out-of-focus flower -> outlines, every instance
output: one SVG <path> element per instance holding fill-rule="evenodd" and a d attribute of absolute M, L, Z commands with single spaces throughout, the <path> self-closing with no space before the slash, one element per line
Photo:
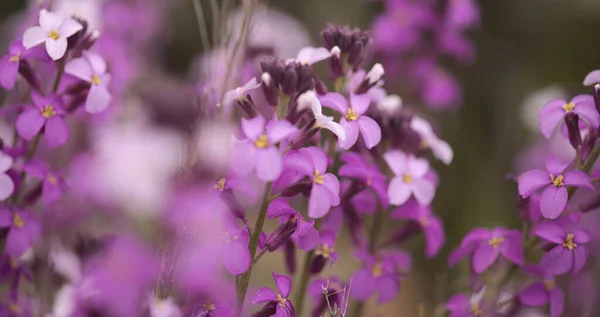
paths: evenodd
<path fill-rule="evenodd" d="M 13 164 L 13 158 L 10 156 L 0 151 L 0 200 L 5 200 L 13 194 L 15 186 L 14 182 L 10 176 L 5 173 L 10 170 Z"/>
<path fill-rule="evenodd" d="M 482 308 L 479 300 L 475 299 L 475 296 L 470 297 L 464 294 L 455 294 L 447 301 L 446 307 L 450 312 L 450 317 L 479 317 L 482 313 Z"/>
<path fill-rule="evenodd" d="M 8 254 L 14 257 L 18 257 L 22 255 L 34 244 L 38 241 L 42 233 L 42 228 L 40 222 L 30 212 L 17 210 L 19 211 L 12 212 L 7 208 L 0 208 L 0 228 L 9 228 L 9 230 L 6 239 L 5 249 Z"/>
<path fill-rule="evenodd" d="M 365 266 L 353 275 L 352 279 L 354 287 L 351 290 L 351 295 L 356 299 L 360 301 L 367 301 L 374 293 L 378 293 L 378 304 L 384 304 L 394 299 L 399 291 L 400 284 L 399 277 L 408 272 L 412 265 L 412 261 L 409 255 L 402 251 L 387 251 L 376 256 L 365 254 L 358 255 Z"/>
<path fill-rule="evenodd" d="M 565 228 L 554 222 L 546 221 L 539 224 L 535 230 L 535 234 L 540 237 L 557 245 L 545 254 L 540 261 L 540 266 L 545 269 L 550 273 L 554 275 L 562 275 L 572 270 L 574 274 L 578 273 L 585 265 L 588 255 L 588 249 L 585 244 L 590 240 L 589 234 L 582 230 L 575 228 Z"/>
<path fill-rule="evenodd" d="M 418 133 L 421 139 L 421 146 L 426 148 L 430 148 L 433 153 L 436 157 L 447 165 L 451 164 L 453 157 L 453 153 L 452 149 L 448 143 L 438 138 L 435 134 L 429 122 L 417 116 L 414 116 L 411 121 L 410 125 L 413 130 Z"/>
<path fill-rule="evenodd" d="M 36 47 L 29 49 L 25 49 L 25 48 L 20 40 L 12 43 L 9 48 L 9 54 L 0 58 L 0 86 L 8 90 L 13 88 L 19 72 L 23 72 L 23 76 L 27 76 L 31 77 L 33 74 L 29 66 L 21 63 L 31 59 L 39 60 L 43 61 L 50 60 L 47 54 L 43 49 Z M 33 85 L 37 85 L 39 87 L 37 76 L 35 79 L 31 78 L 25 78 L 30 81 L 34 80 Z"/>
<path fill-rule="evenodd" d="M 425 207 L 420 205 L 414 200 L 409 200 L 408 202 L 392 211 L 391 217 L 397 219 L 409 219 L 419 224 L 425 234 L 426 244 L 426 255 L 429 257 L 433 257 L 438 253 L 445 241 L 445 236 L 441 220 L 435 215 L 432 212 L 429 206 Z"/>
<path fill-rule="evenodd" d="M 429 164 L 426 160 L 417 158 L 412 155 L 408 155 L 399 150 L 391 150 L 384 154 L 384 158 L 387 164 L 393 172 L 395 176 L 390 182 L 388 189 L 388 196 L 390 204 L 395 205 L 402 205 L 413 195 L 420 205 L 429 205 L 433 199 L 435 194 L 435 184 L 425 176 L 429 170 Z"/>
<path fill-rule="evenodd" d="M 222 102 L 227 105 L 238 99 L 245 98 L 249 92 L 258 88 L 262 85 L 253 77 L 247 83 L 242 86 L 226 92 Z"/>
<path fill-rule="evenodd" d="M 521 108 L 521 114 L 522 122 L 532 133 L 539 134 L 540 132 L 538 121 L 540 110 L 550 101 L 558 99 L 567 99 L 567 93 L 564 88 L 558 85 L 550 85 L 534 91 L 528 94 L 523 100 Z"/>
<path fill-rule="evenodd" d="M 269 237 L 265 243 L 265 247 L 273 251 L 281 246 L 288 238 L 292 238 L 296 243 L 299 249 L 307 251 L 313 250 L 318 245 L 320 240 L 318 231 L 314 227 L 315 220 L 305 221 L 302 215 L 294 210 L 289 204 L 286 199 L 278 198 L 271 202 L 267 210 L 268 219 L 280 217 L 280 224 L 273 234 Z"/>
<path fill-rule="evenodd" d="M 316 47 L 308 46 L 302 48 L 298 53 L 295 61 L 299 62 L 305 65 L 312 65 L 320 61 L 322 61 L 330 57 L 331 55 L 330 51 L 323 47 Z"/>
<path fill-rule="evenodd" d="M 111 79 L 111 75 L 107 73 L 107 65 L 103 58 L 99 55 L 86 51 L 83 52 L 83 57 L 71 60 L 65 67 L 65 73 L 73 76 L 91 84 L 87 97 L 85 105 L 86 110 L 90 113 L 97 113 L 105 110 L 112 98 L 108 88 Z"/>
<path fill-rule="evenodd" d="M 172 298 L 168 298 L 164 299 L 158 298 L 154 294 L 150 294 L 148 298 L 150 309 L 150 317 L 179 317 L 183 316 L 179 308 Z"/>
<path fill-rule="evenodd" d="M 236 225 L 230 224 L 229 229 L 222 235 L 221 240 L 220 255 L 224 265 L 228 272 L 233 275 L 239 275 L 247 271 L 250 265 L 251 259 L 250 252 L 248 249 L 248 244 L 249 238 L 246 226 L 240 229 Z"/>
<path fill-rule="evenodd" d="M 578 115 L 582 118 L 594 128 L 598 128 L 600 124 L 600 115 L 595 107 L 593 96 L 589 95 L 578 95 L 569 102 L 562 100 L 554 100 L 545 105 L 539 114 L 539 125 L 544 136 L 549 139 L 557 126 L 561 120 L 570 114 L 574 114 Z"/>
<path fill-rule="evenodd" d="M 254 304 L 267 303 L 267 305 L 271 303 L 276 305 L 276 311 L 275 316 L 288 317 L 296 317 L 293 304 L 288 298 L 291 292 L 292 280 L 290 277 L 283 275 L 279 275 L 273 272 L 273 277 L 277 287 L 277 293 L 266 287 L 261 287 L 251 301 Z"/>
<path fill-rule="evenodd" d="M 22 138 L 29 141 L 33 139 L 44 128 L 43 133 L 48 147 L 56 147 L 64 145 L 69 137 L 69 128 L 62 116 L 66 115 L 62 99 L 55 95 L 42 96 L 34 92 L 31 94 L 34 105 L 26 107 L 24 111 L 19 115 L 16 121 L 16 127 L 17 131 Z"/>
<path fill-rule="evenodd" d="M 66 184 L 60 172 L 53 172 L 48 164 L 42 161 L 37 160 L 26 163 L 23 167 L 23 170 L 28 174 L 42 182 L 42 199 L 45 204 L 51 204 L 61 199 L 66 188 Z"/>
<path fill-rule="evenodd" d="M 63 57 L 67 50 L 67 39 L 84 28 L 79 22 L 71 18 L 67 18 L 46 10 L 42 9 L 39 15 L 39 26 L 29 28 L 23 35 L 23 44 L 26 50 L 42 43 L 45 43 L 48 54 L 53 60 L 57 60 Z"/>
<path fill-rule="evenodd" d="M 461 30 L 476 27 L 480 22 L 480 17 L 478 3 L 474 0 L 449 0 L 448 4 L 446 16 L 446 21 L 447 25 L 453 28 Z"/>
<path fill-rule="evenodd" d="M 98 30 L 102 29 L 102 16 L 101 11 L 103 2 L 99 0 L 55 0 L 53 3 L 53 9 L 57 12 L 62 12 L 66 13 L 70 16 L 81 17 L 79 18 L 85 19 L 89 29 Z"/>
<path fill-rule="evenodd" d="M 528 306 L 537 307 L 545 305 L 548 303 L 550 304 L 550 317 L 559 317 L 562 315 L 564 308 L 564 292 L 556 285 L 556 281 L 553 275 L 541 267 L 525 267 L 524 270 L 528 273 L 536 276 L 542 279 L 541 281 L 534 282 L 530 284 L 519 293 L 519 298 L 523 304 Z"/>
<path fill-rule="evenodd" d="M 345 164 L 340 167 L 338 174 L 343 177 L 347 177 L 362 181 L 366 188 L 372 190 L 382 208 L 386 208 L 389 204 L 387 194 L 387 188 L 385 176 L 381 172 L 376 164 L 369 164 L 363 156 L 353 152 L 346 152 L 341 155 L 340 160 L 345 163 Z M 360 192 L 352 198 L 354 204 L 363 192 Z M 375 208 L 364 208 L 364 207 L 359 210 L 370 210 L 375 211 Z M 367 192 L 367 195 L 371 196 L 373 195 Z"/>

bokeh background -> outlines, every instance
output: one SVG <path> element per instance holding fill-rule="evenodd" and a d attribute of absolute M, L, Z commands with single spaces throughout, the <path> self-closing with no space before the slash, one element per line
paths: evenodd
<path fill-rule="evenodd" d="M 415 269 L 404 283 L 399 300 L 379 310 L 396 312 L 395 316 L 416 316 L 420 302 L 429 307 L 445 300 L 456 283 L 457 270 L 450 271 L 445 267 L 448 254 L 460 241 L 465 232 L 474 226 L 518 226 L 516 185 L 506 177 L 514 170 L 516 157 L 539 136 L 526 127 L 536 118 L 525 115 L 534 107 L 543 106 L 544 95 L 531 99 L 530 94 L 556 84 L 571 95 L 584 92 L 581 82 L 586 73 L 600 66 L 600 44 L 597 33 L 600 28 L 600 0 L 488 0 L 479 2 L 482 18 L 481 28 L 470 33 L 477 47 L 477 60 L 470 66 L 447 65 L 460 80 L 464 91 L 464 101 L 459 110 L 432 114 L 440 123 L 443 136 L 454 148 L 455 159 L 451 166 L 436 165 L 441 181 L 434 204 L 435 212 L 443 217 L 448 239 L 443 250 L 433 261 L 424 259 L 422 237 L 407 244 L 417 262 Z M 381 9 L 381 4 L 376 1 L 344 0 L 273 0 L 268 5 L 297 19 L 306 29 L 313 43 L 318 43 L 318 32 L 329 22 L 351 25 L 366 29 Z M 196 18 L 190 1 L 176 0 L 163 0 L 172 2 L 168 16 L 170 27 L 166 45 L 155 48 L 169 71 L 184 79 L 188 75 L 194 60 L 202 51 Z M 0 23 L 5 31 L 14 15 L 25 7 L 25 1 L 3 0 L 0 4 Z M 332 270 L 343 278 L 351 274 L 356 265 L 348 249 L 340 246 L 342 258 Z M 281 266 L 282 260 L 272 254 L 267 260 L 275 267 Z M 264 270 L 254 276 L 259 279 L 269 280 L 271 271 Z M 4 52 L 11 38 L 3 36 L 0 40 L 0 46 Z"/>

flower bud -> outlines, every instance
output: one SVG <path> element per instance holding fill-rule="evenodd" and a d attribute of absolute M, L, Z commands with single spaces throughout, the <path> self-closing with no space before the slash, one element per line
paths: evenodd
<path fill-rule="evenodd" d="M 296 265 L 296 257 L 295 246 L 293 242 L 289 239 L 288 239 L 285 244 L 284 251 L 284 255 L 286 268 L 290 274 L 294 274 L 295 273 Z"/>
<path fill-rule="evenodd" d="M 33 71 L 28 62 L 24 60 L 21 60 L 19 64 L 19 72 L 25 79 L 34 90 L 39 91 L 41 90 L 41 81 Z"/>
<path fill-rule="evenodd" d="M 246 95 L 246 96 L 242 98 L 236 99 L 236 103 L 241 109 L 249 118 L 253 118 L 257 116 L 257 112 L 256 107 L 253 102 L 250 96 L 251 95 Z"/>
<path fill-rule="evenodd" d="M 290 147 L 293 149 L 297 149 L 301 147 L 306 143 L 319 131 L 319 127 L 315 126 L 316 121 L 317 120 L 313 118 L 312 120 L 305 125 L 297 135 L 290 143 Z"/>
<path fill-rule="evenodd" d="M 327 259 L 323 256 L 322 255 L 318 255 L 316 256 L 315 256 L 310 266 L 310 272 L 313 274 L 319 274 L 324 268 L 327 263 Z"/>
<path fill-rule="evenodd" d="M 265 242 L 265 246 L 270 252 L 274 252 L 276 250 L 287 241 L 296 230 L 297 224 L 297 218 L 294 214 L 286 220 L 277 227 L 273 233 L 269 236 Z"/>
<path fill-rule="evenodd" d="M 414 221 L 410 221 L 409 223 L 395 233 L 394 233 L 390 239 L 393 242 L 398 244 L 402 243 L 417 234 L 421 232 L 422 230 L 421 226 Z"/>
<path fill-rule="evenodd" d="M 79 81 L 69 86 L 64 90 L 63 94 L 70 95 L 77 95 L 83 93 L 87 90 L 90 89 L 90 84 L 84 81 Z"/>
<path fill-rule="evenodd" d="M 78 43 L 81 39 L 83 39 L 87 32 L 88 28 L 88 24 L 87 20 L 75 16 L 72 18 L 82 25 L 82 29 L 67 39 L 68 43 L 68 49 L 73 49 Z"/>
<path fill-rule="evenodd" d="M 589 212 L 589 211 L 597 209 L 599 206 L 600 208 L 600 195 L 597 195 L 590 200 L 586 201 L 586 202 L 579 205 L 579 209 L 583 212 Z"/>
<path fill-rule="evenodd" d="M 219 195 L 220 199 L 226 204 L 229 210 L 233 216 L 245 222 L 245 209 L 234 196 L 232 189 L 228 188 L 224 188 Z"/>
<path fill-rule="evenodd" d="M 596 108 L 600 114 L 600 84 L 597 84 L 593 86 L 593 95 Z"/>
<path fill-rule="evenodd" d="M 299 194 L 303 194 L 309 197 L 309 193 L 311 189 L 311 183 L 307 182 L 299 182 L 294 184 L 293 184 L 282 190 L 281 195 L 284 197 L 291 197 L 295 196 Z"/>
<path fill-rule="evenodd" d="M 261 86 L 266 99 L 269 105 L 274 107 L 277 106 L 278 102 L 278 95 L 276 86 L 275 86 L 272 78 L 269 73 L 265 72 L 261 75 L 261 79 L 262 83 Z"/>
<path fill-rule="evenodd" d="M 314 79 L 315 83 L 315 89 L 318 95 L 324 95 L 328 93 L 328 89 L 324 82 L 321 80 L 315 77 Z"/>
<path fill-rule="evenodd" d="M 347 26 L 342 26 L 330 24 L 321 32 L 321 38 L 323 46 L 330 50 L 336 46 L 340 49 L 341 53 L 347 55 L 348 62 L 355 70 L 359 68 L 367 55 L 370 44 L 370 38 L 367 32 L 362 31 L 359 29 L 351 29 Z"/>
<path fill-rule="evenodd" d="M 580 149 L 580 160 L 583 161 L 587 160 L 597 142 L 599 138 L 599 131 L 595 129 L 591 131 L 590 132 L 584 139 Z"/>
<path fill-rule="evenodd" d="M 356 94 L 363 94 L 367 92 L 371 88 L 377 84 L 382 78 L 385 72 L 383 66 L 377 62 L 372 68 L 365 76 L 362 81 L 358 87 L 355 91 Z"/>
<path fill-rule="evenodd" d="M 574 149 L 578 149 L 582 143 L 582 141 L 579 124 L 579 117 L 577 114 L 570 112 L 565 116 L 565 120 L 568 132 L 570 144 L 572 145 Z"/>
<path fill-rule="evenodd" d="M 252 317 L 268 317 L 276 315 L 277 309 L 276 311 L 277 303 L 272 301 L 267 303 L 264 307 L 259 310 L 251 315 L 249 316 Z"/>
<path fill-rule="evenodd" d="M 341 59 L 341 52 L 340 47 L 336 46 L 331 49 L 331 57 L 329 60 L 329 66 L 330 76 L 333 80 L 334 79 L 345 76 L 344 75 L 344 68 L 343 63 Z"/>

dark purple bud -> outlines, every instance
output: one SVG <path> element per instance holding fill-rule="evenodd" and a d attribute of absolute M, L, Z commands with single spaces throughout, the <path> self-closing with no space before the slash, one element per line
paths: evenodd
<path fill-rule="evenodd" d="M 275 230 L 267 239 L 265 243 L 265 248 L 267 248 L 270 252 L 274 252 L 276 250 L 288 240 L 295 231 L 297 226 L 297 218 L 295 215 L 290 217 L 285 221 L 278 226 Z"/>
<path fill-rule="evenodd" d="M 530 197 L 528 197 L 519 200 L 519 215 L 522 221 L 529 221 L 531 220 L 530 213 L 530 207 L 531 201 Z"/>
<path fill-rule="evenodd" d="M 277 302 L 268 302 L 265 306 L 256 312 L 249 316 L 252 317 L 268 317 L 276 315 L 276 312 Z"/>
<path fill-rule="evenodd" d="M 318 78 L 316 77 L 314 78 L 315 84 L 315 89 L 318 95 L 324 95 L 328 93 L 328 89 L 324 82 Z"/>
<path fill-rule="evenodd" d="M 310 272 L 313 274 L 319 274 L 324 268 L 327 263 L 327 259 L 323 256 L 321 255 L 317 255 L 319 256 L 314 257 L 313 261 L 310 266 Z"/>
<path fill-rule="evenodd" d="M 307 196 L 310 191 L 312 185 L 308 182 L 301 182 L 290 185 L 282 191 L 281 194 L 284 197 L 293 197 L 299 194 L 303 194 Z"/>
<path fill-rule="evenodd" d="M 329 24 L 321 33 L 321 37 L 323 46 L 330 50 L 337 46 L 343 55 L 344 54 L 348 59 L 348 63 L 356 70 L 364 60 L 368 52 L 368 48 L 370 44 L 370 38 L 367 32 L 362 31 L 359 29 L 351 29 L 347 26 L 342 26 Z"/>
<path fill-rule="evenodd" d="M 306 143 L 318 132 L 319 128 L 315 125 L 317 120 L 313 118 L 310 122 L 303 127 L 300 132 L 290 143 L 290 147 L 293 149 L 297 149 L 301 147 Z"/>
<path fill-rule="evenodd" d="M 19 64 L 19 72 L 25 79 L 34 90 L 39 91 L 40 91 L 41 87 L 41 81 L 33 71 L 28 62 L 24 60 L 21 60 Z"/>
<path fill-rule="evenodd" d="M 68 101 L 65 105 L 65 110 L 70 113 L 72 113 L 76 110 L 81 106 L 83 105 L 87 98 L 87 96 L 89 92 L 89 90 L 85 90 L 80 93 L 80 94 L 76 95 Z"/>
<path fill-rule="evenodd" d="M 294 274 L 295 273 L 296 265 L 296 252 L 295 244 L 289 239 L 288 239 L 285 244 L 284 249 L 284 255 L 286 268 L 290 274 Z"/>
<path fill-rule="evenodd" d="M 63 94 L 70 95 L 77 95 L 82 93 L 89 89 L 90 89 L 91 85 L 90 83 L 83 81 L 79 81 L 69 86 L 64 90 Z"/>
<path fill-rule="evenodd" d="M 286 68 L 286 64 L 284 60 L 273 56 L 268 56 L 262 58 L 260 62 L 261 68 L 263 72 L 269 73 L 273 81 L 277 84 L 283 82 L 284 75 Z"/>
<path fill-rule="evenodd" d="M 331 49 L 331 57 L 329 60 L 329 67 L 330 77 L 333 79 L 339 78 L 344 76 L 344 68 L 343 63 L 341 57 L 341 52 L 340 47 L 336 46 Z"/>
<path fill-rule="evenodd" d="M 297 94 L 301 94 L 309 90 L 312 90 L 315 86 L 314 78 L 315 76 L 312 66 L 297 64 L 296 69 L 298 76 L 297 88 L 295 92 Z"/>
<path fill-rule="evenodd" d="M 342 208 L 344 217 L 349 229 L 352 242 L 355 246 L 362 246 L 362 241 L 361 239 L 362 235 L 362 226 L 363 224 L 360 217 L 351 203 L 345 203 Z"/>
<path fill-rule="evenodd" d="M 580 131 L 579 122 L 579 116 L 573 112 L 569 112 L 565 117 L 565 120 L 568 132 L 570 144 L 572 145 L 574 149 L 578 150 L 581 144 L 582 144 L 582 140 Z"/>
<path fill-rule="evenodd" d="M 235 197 L 232 190 L 229 188 L 224 188 L 219 195 L 220 199 L 226 204 L 230 211 L 233 216 L 245 222 L 245 208 L 241 204 Z"/>
<path fill-rule="evenodd" d="M 397 244 L 400 244 L 404 242 L 415 235 L 421 232 L 422 228 L 418 223 L 414 221 L 411 221 L 391 236 L 390 241 Z"/>
<path fill-rule="evenodd" d="M 583 212 L 588 212 L 597 208 L 600 207 L 600 195 L 598 195 L 587 201 L 586 202 L 579 205 L 579 209 Z"/>
<path fill-rule="evenodd" d="M 83 27 L 82 29 L 67 39 L 68 43 L 68 49 L 72 49 L 77 45 L 80 40 L 84 38 L 87 32 L 88 28 L 88 22 L 80 17 L 75 17 L 74 15 L 73 19 L 80 23 Z"/>
<path fill-rule="evenodd" d="M 363 94 L 367 92 L 371 88 L 377 84 L 382 78 L 385 72 L 383 66 L 377 62 L 365 76 L 359 86 L 355 91 L 356 94 Z"/>
<path fill-rule="evenodd" d="M 275 107 L 278 105 L 278 93 L 277 88 L 271 76 L 268 72 L 264 72 L 261 77 L 262 84 L 261 86 L 266 99 L 269 105 Z"/>
<path fill-rule="evenodd" d="M 593 86 L 593 95 L 596 108 L 600 114 L 600 84 L 597 84 Z"/>
<path fill-rule="evenodd" d="M 251 95 L 247 95 L 243 98 L 239 99 L 236 100 L 236 103 L 240 108 L 249 118 L 253 118 L 257 116 L 257 112 L 256 107 L 253 102 L 250 96 Z"/>
<path fill-rule="evenodd" d="M 583 161 L 587 160 L 597 142 L 599 138 L 599 131 L 594 129 L 587 135 L 583 141 L 583 142 L 580 149 L 580 160 Z"/>
<path fill-rule="evenodd" d="M 287 65 L 290 66 L 286 70 L 284 74 L 284 78 L 282 83 L 281 84 L 281 89 L 283 93 L 287 95 L 291 95 L 295 92 L 297 91 L 298 86 L 298 78 L 299 78 L 298 74 L 295 68 L 291 65 Z"/>
<path fill-rule="evenodd" d="M 28 192 L 27 193 L 24 198 L 24 202 L 23 207 L 32 205 L 41 197 L 43 184 L 44 183 L 40 182 L 37 185 Z"/>

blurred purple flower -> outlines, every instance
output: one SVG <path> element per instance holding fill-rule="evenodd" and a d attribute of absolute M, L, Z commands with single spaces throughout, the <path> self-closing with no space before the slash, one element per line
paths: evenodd
<path fill-rule="evenodd" d="M 288 298 L 291 292 L 292 280 L 290 277 L 283 275 L 279 275 L 273 272 L 273 277 L 277 287 L 277 293 L 266 287 L 261 287 L 251 301 L 252 304 L 257 304 L 261 303 L 274 304 L 276 305 L 276 312 L 274 316 L 279 317 L 295 317 L 296 315 L 292 302 Z"/>
<path fill-rule="evenodd" d="M 8 254 L 14 257 L 18 257 L 22 255 L 32 246 L 38 241 L 42 233 L 41 223 L 30 213 L 26 211 L 18 211 L 12 212 L 8 208 L 0 208 L 0 228 L 8 228 L 9 230 L 6 239 L 5 249 Z"/>
<path fill-rule="evenodd" d="M 413 116 L 413 117 L 410 123 L 411 129 L 415 131 L 420 136 L 421 140 L 421 146 L 426 148 L 430 148 L 436 158 L 448 165 L 452 162 L 453 158 L 453 151 L 448 143 L 438 138 L 436 134 L 433 131 L 431 124 L 425 120 L 417 116 Z"/>
<path fill-rule="evenodd" d="M 384 304 L 394 299 L 399 291 L 400 283 L 399 278 L 411 269 L 412 261 L 409 255 L 403 251 L 388 251 L 374 256 L 364 253 L 358 255 L 364 266 L 356 272 L 351 279 L 354 286 L 351 290 L 351 295 L 356 299 L 360 301 L 367 301 L 373 294 L 378 293 L 378 304 Z"/>
<path fill-rule="evenodd" d="M 65 144 L 69 136 L 69 128 L 62 116 L 67 115 L 64 110 L 63 102 L 61 98 L 55 95 L 42 96 L 34 92 L 31 95 L 35 106 L 27 106 L 24 110 L 17 118 L 16 123 L 16 127 L 17 131 L 22 138 L 29 141 L 33 139 L 44 127 L 44 137 L 47 143 L 48 147 L 57 147 Z"/>
<path fill-rule="evenodd" d="M 417 158 L 412 155 L 408 155 L 399 150 L 391 150 L 382 155 L 395 176 L 390 182 L 388 189 L 388 196 L 390 204 L 395 205 L 402 205 L 413 195 L 420 205 L 429 205 L 433 199 L 435 194 L 435 183 L 426 177 L 429 170 L 429 165 L 426 160 Z"/>
<path fill-rule="evenodd" d="M 0 59 L 0 86 L 8 90 L 13 88 L 20 69 L 21 62 L 27 59 L 35 59 L 44 61 L 49 58 L 44 50 L 36 47 L 26 50 L 21 41 L 19 40 L 11 43 L 9 50 L 9 54 Z"/>
<path fill-rule="evenodd" d="M 442 223 L 440 219 L 436 215 L 432 213 L 430 206 L 421 206 L 414 200 L 409 200 L 408 202 L 392 211 L 390 216 L 395 219 L 408 219 L 418 223 L 424 232 L 426 241 L 426 255 L 429 257 L 433 257 L 438 253 L 445 241 L 445 236 Z"/>
<path fill-rule="evenodd" d="M 252 77 L 247 83 L 242 86 L 226 92 L 224 96 L 223 101 L 224 105 L 230 105 L 233 101 L 244 98 L 249 94 L 249 92 L 254 90 L 260 87 L 261 83 L 257 81 L 255 77 Z"/>
<path fill-rule="evenodd" d="M 291 237 L 296 243 L 299 249 L 306 251 L 312 250 L 318 246 L 320 238 L 318 232 L 314 227 L 315 220 L 305 221 L 301 214 L 293 209 L 285 198 L 277 198 L 270 203 L 267 211 L 267 215 L 269 219 L 280 217 L 280 225 L 283 225 L 287 222 L 293 227 L 288 230 L 289 237 L 280 237 L 286 239 Z M 274 244 L 280 245 L 285 241 L 273 241 Z M 268 241 L 273 238 L 269 237 Z"/>
<path fill-rule="evenodd" d="M 38 45 L 44 42 L 49 56 L 54 60 L 58 60 L 64 56 L 67 50 L 67 39 L 84 28 L 79 22 L 71 18 L 67 18 L 49 11 L 42 9 L 39 15 L 39 26 L 32 27 L 26 30 L 23 36 L 23 46 L 28 49 Z"/>
<path fill-rule="evenodd" d="M 85 107 L 88 113 L 93 113 L 102 112 L 107 108 L 112 98 L 107 86 L 110 85 L 111 75 L 107 73 L 107 65 L 105 60 L 99 55 L 87 51 L 83 51 L 83 57 L 72 59 L 65 67 L 65 73 L 66 73 L 91 84 L 91 87 L 86 98 Z"/>
<path fill-rule="evenodd" d="M 446 16 L 446 23 L 448 27 L 455 29 L 461 30 L 476 27 L 480 24 L 480 17 L 478 3 L 474 0 L 450 0 L 448 2 Z"/>
<path fill-rule="evenodd" d="M 585 244 L 590 240 L 589 234 L 582 230 L 575 228 L 571 228 L 556 222 L 546 221 L 539 224 L 535 229 L 535 233 L 538 237 L 556 244 L 558 244 L 547 252 L 540 261 L 540 266 L 545 269 L 550 273 L 554 275 L 562 275 L 572 270 L 574 274 L 578 273 L 585 265 L 588 257 L 588 249 Z"/>
<path fill-rule="evenodd" d="M 528 273 L 542 278 L 542 281 L 533 282 L 519 292 L 519 298 L 524 305 L 535 307 L 543 306 L 550 302 L 550 317 L 559 317 L 562 315 L 564 308 L 564 294 L 561 289 L 557 286 L 553 275 L 543 268 L 534 266 L 535 267 L 525 267 L 524 271 Z"/>
<path fill-rule="evenodd" d="M 5 200 L 13 194 L 15 187 L 14 180 L 6 173 L 12 168 L 13 162 L 13 158 L 10 156 L 0 151 L 0 200 Z"/>
<path fill-rule="evenodd" d="M 39 160 L 27 162 L 23 167 L 23 170 L 31 176 L 43 182 L 42 189 L 42 199 L 44 203 L 48 205 L 58 201 L 63 197 L 63 193 L 67 186 L 60 172 L 53 172 L 47 163 Z"/>
<path fill-rule="evenodd" d="M 477 317 L 481 316 L 482 312 L 479 301 L 474 300 L 468 296 L 464 294 L 455 294 L 447 301 L 446 307 L 450 312 L 450 317 Z"/>
<path fill-rule="evenodd" d="M 246 227 L 238 228 L 235 224 L 231 223 L 227 231 L 223 233 L 221 240 L 220 253 L 221 260 L 229 273 L 233 275 L 239 275 L 247 271 L 250 266 L 251 259 L 250 252 L 248 248 L 249 235 Z"/>
<path fill-rule="evenodd" d="M 539 125 L 544 136 L 548 139 L 551 137 L 556 127 L 563 118 L 571 113 L 577 114 L 594 128 L 598 128 L 600 125 L 600 115 L 596 109 L 593 96 L 589 95 L 578 95 L 569 102 L 562 100 L 554 100 L 546 104 L 539 114 Z"/>
<path fill-rule="evenodd" d="M 345 164 L 340 167 L 338 174 L 342 177 L 347 177 L 358 180 L 363 182 L 365 186 L 373 192 L 382 208 L 387 208 L 389 204 L 387 194 L 387 186 L 385 176 L 380 172 L 379 167 L 375 164 L 369 164 L 365 158 L 358 153 L 350 152 L 345 152 L 341 154 L 340 160 L 345 163 Z M 367 195 L 372 196 L 371 194 L 361 191 L 351 199 L 356 203 L 358 199 L 364 202 L 364 199 L 368 199 Z M 375 211 L 375 207 L 367 210 L 371 210 Z M 357 208 L 360 210 L 365 210 L 365 208 Z"/>
<path fill-rule="evenodd" d="M 301 48 L 295 60 L 305 65 L 312 65 L 318 62 L 329 58 L 331 55 L 330 51 L 323 47 L 317 47 L 308 46 Z"/>

